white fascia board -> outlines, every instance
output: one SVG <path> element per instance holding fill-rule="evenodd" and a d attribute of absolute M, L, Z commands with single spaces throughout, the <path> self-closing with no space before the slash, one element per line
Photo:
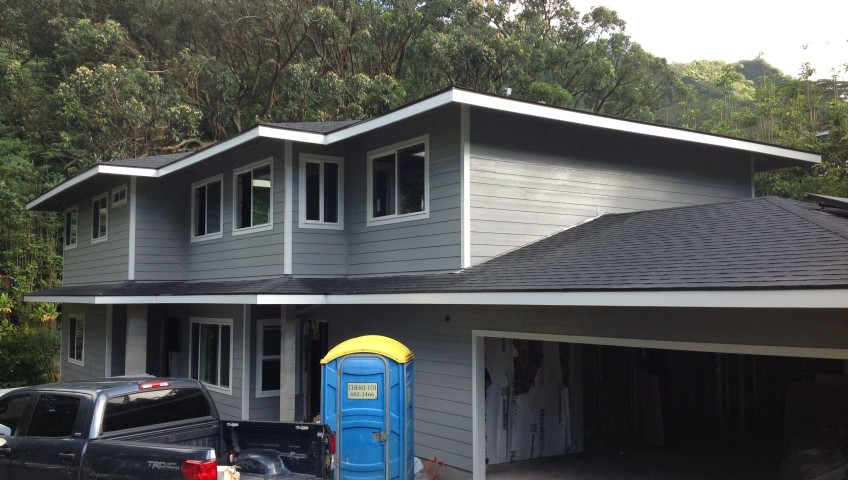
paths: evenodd
<path fill-rule="evenodd" d="M 276 305 L 367 305 L 390 304 L 421 305 L 483 305 L 615 307 L 706 308 L 772 308 L 795 309 L 848 309 L 848 295 L 844 289 L 810 289 L 806 290 L 752 290 L 718 291 L 580 292 L 504 292 L 384 294 L 316 295 L 255 294 L 237 295 L 77 296 L 25 296 L 26 302 L 43 302 L 97 304 L 243 304 Z"/>
<path fill-rule="evenodd" d="M 645 291 L 577 292 L 501 292 L 445 293 L 377 294 L 351 295 L 327 295 L 327 305 L 384 304 L 474 305 L 570 306 L 625 307 L 713 308 L 848 308 L 848 296 L 844 289 L 812 289 L 808 290 L 747 290 L 725 291 Z"/>
<path fill-rule="evenodd" d="M 637 122 L 525 102 L 460 90 L 453 90 L 454 101 L 464 104 L 536 117 L 608 129 L 708 145 L 724 147 L 793 159 L 813 163 L 821 163 L 821 155 L 736 139 L 705 134 L 698 132 Z"/>
<path fill-rule="evenodd" d="M 325 140 L 325 144 L 330 144 L 356 136 L 409 118 L 425 112 L 448 104 L 454 102 L 455 90 L 451 89 L 427 99 L 399 109 L 395 111 L 379 117 L 359 123 L 355 124 L 333 133 L 327 134 Z"/>
<path fill-rule="evenodd" d="M 130 176 L 151 177 L 157 176 L 156 169 L 115 166 L 106 164 L 98 164 L 89 170 L 61 184 L 40 196 L 26 205 L 28 210 L 33 208 L 65 191 L 90 179 L 99 174 L 106 174 Z"/>
<path fill-rule="evenodd" d="M 191 166 L 209 158 L 241 145 L 257 138 L 259 129 L 255 127 L 251 129 L 193 154 L 191 154 L 178 161 L 164 167 L 158 170 L 158 176 L 164 176 L 175 171 Z"/>
<path fill-rule="evenodd" d="M 259 137 L 293 141 L 305 143 L 327 145 L 326 135 L 322 134 L 299 131 L 266 125 L 261 125 L 257 127 L 257 133 Z"/>

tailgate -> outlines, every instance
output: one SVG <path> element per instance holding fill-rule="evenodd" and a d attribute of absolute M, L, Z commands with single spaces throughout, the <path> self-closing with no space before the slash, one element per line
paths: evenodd
<path fill-rule="evenodd" d="M 260 422 L 240 422 L 228 421 L 222 423 L 222 436 L 227 453 L 236 456 L 247 451 L 271 450 L 278 454 L 287 469 L 294 474 L 308 476 L 314 478 L 331 478 L 332 455 L 330 445 L 330 431 L 328 425 L 313 423 Z"/>
<path fill-rule="evenodd" d="M 183 480 L 182 465 L 184 460 L 211 460 L 216 458 L 214 449 L 207 447 L 197 447 L 178 445 L 170 445 L 112 440 L 91 440 L 83 457 L 82 478 L 128 478 L 174 480 Z"/>

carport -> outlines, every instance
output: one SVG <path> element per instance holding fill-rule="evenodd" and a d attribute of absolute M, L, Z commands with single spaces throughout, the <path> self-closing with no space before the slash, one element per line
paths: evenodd
<path fill-rule="evenodd" d="M 845 372 L 848 350 L 841 349 L 634 339 L 477 330 L 473 332 L 474 345 L 498 345 L 505 340 L 540 345 L 545 342 L 559 345 L 568 390 L 571 439 L 567 454 L 520 462 L 488 465 L 486 478 L 517 478 L 634 479 L 641 478 L 690 479 L 710 478 L 777 479 L 780 468 L 799 468 L 804 461 L 825 471 L 848 467 L 837 465 L 827 449 L 843 439 L 847 415 L 843 413 L 848 394 Z M 483 371 L 484 385 L 476 368 L 474 385 L 485 391 L 488 371 Z M 814 462 L 802 453 L 815 448 L 821 455 Z M 475 359 L 486 367 L 485 351 L 475 350 Z M 475 444 L 485 444 L 487 439 L 475 438 Z M 485 418 L 497 416 L 487 410 Z"/>

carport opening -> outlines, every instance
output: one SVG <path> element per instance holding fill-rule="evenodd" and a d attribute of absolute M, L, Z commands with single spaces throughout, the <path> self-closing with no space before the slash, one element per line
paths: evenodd
<path fill-rule="evenodd" d="M 629 478 L 627 472 L 639 473 L 643 479 L 647 471 L 660 478 L 818 478 L 822 475 L 848 471 L 848 365 L 842 360 L 719 353 L 486 338 L 486 412 L 488 472 L 507 471 L 510 460 L 526 460 L 518 454 L 506 459 L 494 451 L 507 442 L 506 451 L 522 451 L 509 441 L 538 443 L 540 428 L 548 438 L 547 445 L 560 447 L 553 437 L 563 436 L 562 450 L 546 449 L 544 457 L 558 457 L 557 472 L 565 473 L 569 467 L 597 469 L 599 477 Z M 492 361 L 492 351 L 509 344 L 513 367 L 507 389 L 491 390 L 492 378 L 501 375 L 507 362 Z M 567 400 L 561 408 L 547 400 L 557 396 L 538 392 L 540 380 L 546 389 L 564 387 L 557 395 Z M 511 439 L 491 441 L 493 431 L 514 428 Z M 551 410 L 566 412 L 566 421 L 559 425 L 550 423 Z M 551 381 L 550 370 L 557 370 L 561 384 Z M 539 467 L 526 462 L 514 466 L 531 470 Z M 790 476 L 804 470 L 806 477 Z M 535 448 L 533 459 L 542 457 Z M 490 395 L 500 396 L 494 402 Z"/>

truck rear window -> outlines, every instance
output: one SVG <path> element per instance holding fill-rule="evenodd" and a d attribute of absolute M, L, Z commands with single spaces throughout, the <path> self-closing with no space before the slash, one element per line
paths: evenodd
<path fill-rule="evenodd" d="M 102 431 L 105 433 L 209 416 L 211 415 L 209 403 L 201 390 L 194 388 L 174 388 L 139 392 L 110 398 L 107 402 L 105 410 Z"/>

